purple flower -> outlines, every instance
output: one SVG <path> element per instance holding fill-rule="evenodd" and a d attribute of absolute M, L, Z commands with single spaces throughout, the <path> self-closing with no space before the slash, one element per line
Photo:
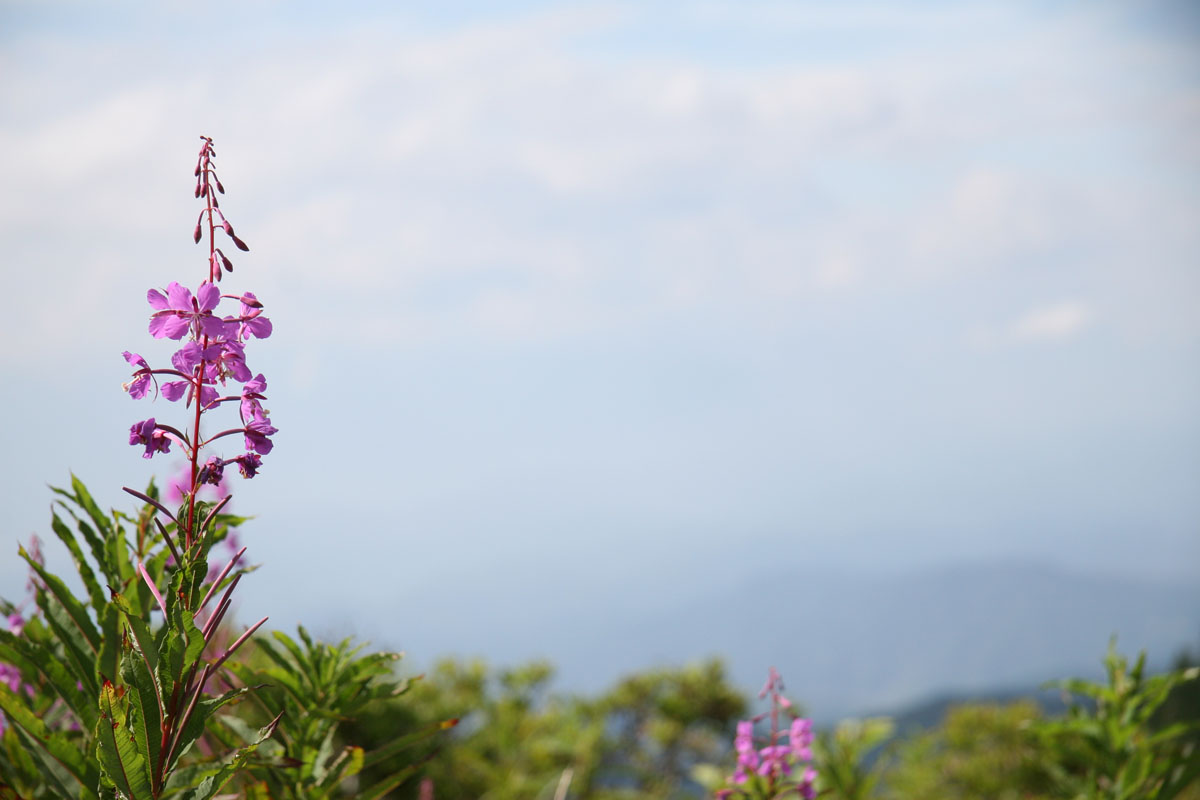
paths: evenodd
<path fill-rule="evenodd" d="M 22 632 L 26 621 L 20 614 L 15 612 L 7 616 L 7 621 L 11 634 L 19 636 Z"/>
<path fill-rule="evenodd" d="M 262 308 L 255 295 L 251 292 L 245 292 L 241 306 L 241 324 L 238 337 L 244 340 L 248 335 L 260 339 L 268 338 L 271 334 L 273 329 L 272 324 L 268 318 L 261 316 Z"/>
<path fill-rule="evenodd" d="M 271 425 L 269 419 L 264 417 L 252 421 L 245 426 L 245 443 L 247 450 L 251 450 L 263 455 L 270 453 L 273 445 L 268 437 L 279 431 Z"/>
<path fill-rule="evenodd" d="M 19 691 L 22 684 L 20 671 L 15 666 L 5 663 L 0 663 L 0 683 L 6 684 L 10 691 L 15 692 Z"/>
<path fill-rule="evenodd" d="M 177 370 L 185 374 L 191 374 L 197 365 L 202 362 L 216 357 L 219 348 L 214 347 L 202 348 L 198 343 L 190 341 L 172 355 L 171 361 Z"/>
<path fill-rule="evenodd" d="M 791 752 L 789 747 L 781 745 L 763 747 L 759 752 L 762 762 L 758 768 L 758 774 L 762 776 L 772 775 L 779 777 L 790 774 L 791 766 L 789 759 Z"/>
<path fill-rule="evenodd" d="M 240 407 L 243 423 L 249 420 L 266 420 L 266 413 L 259 402 L 267 397 L 262 393 L 266 391 L 267 385 L 264 375 L 260 373 L 251 380 L 245 382 L 242 388 L 242 397 Z"/>
<path fill-rule="evenodd" d="M 205 350 L 209 380 L 215 381 L 219 380 L 223 383 L 226 377 L 231 377 L 240 382 L 251 380 L 251 373 L 245 363 L 244 356 L 244 347 L 241 343 L 234 341 L 222 341 L 208 350 L 214 350 L 210 357 Z"/>
<path fill-rule="evenodd" d="M 140 368 L 134 374 L 134 379 L 122 386 L 133 399 L 140 399 L 145 397 L 153 380 L 148 363 L 138 354 L 126 351 L 122 354 L 128 363 Z"/>
<path fill-rule="evenodd" d="M 219 485 L 223 478 L 223 469 L 226 462 L 220 458 L 215 456 L 209 458 L 199 472 L 198 480 L 202 484 Z"/>
<path fill-rule="evenodd" d="M 811 767 L 806 767 L 802 775 L 801 783 L 799 788 L 800 794 L 806 800 L 813 800 L 816 796 L 815 785 L 814 785 L 817 775 L 816 769 Z"/>
<path fill-rule="evenodd" d="M 130 445 L 145 445 L 146 450 L 142 457 L 151 459 L 155 452 L 169 453 L 170 449 L 170 440 L 163 431 L 158 429 L 154 418 L 150 418 L 144 421 L 138 422 L 131 426 L 129 442 Z"/>
<path fill-rule="evenodd" d="M 188 380 L 182 380 L 164 383 L 161 387 L 161 395 L 171 402 L 178 401 L 193 384 Z"/>
<path fill-rule="evenodd" d="M 811 719 L 803 718 L 797 718 L 792 721 L 789 732 L 789 742 L 792 753 L 797 760 L 808 761 L 812 759 L 811 745 L 813 740 L 812 723 Z"/>
<path fill-rule="evenodd" d="M 225 322 L 211 313 L 220 300 L 220 291 L 214 284 L 205 282 L 198 287 L 195 299 L 188 289 L 173 281 L 167 287 L 166 294 L 154 289 L 148 291 L 147 300 L 156 311 L 151 317 L 149 332 L 156 338 L 182 339 L 190 331 L 212 337 L 220 337 L 225 331 Z"/>
<path fill-rule="evenodd" d="M 237 462 L 240 471 L 243 477 L 248 479 L 253 478 L 261 467 L 262 461 L 259 455 L 252 453 L 247 453 L 232 460 Z"/>

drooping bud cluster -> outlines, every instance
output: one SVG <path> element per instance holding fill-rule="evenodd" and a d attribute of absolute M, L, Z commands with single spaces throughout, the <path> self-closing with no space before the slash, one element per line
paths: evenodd
<path fill-rule="evenodd" d="M 234 232 L 233 227 L 220 209 L 217 194 L 224 194 L 225 190 L 218 177 L 212 162 L 217 157 L 211 138 L 202 136 L 203 143 L 195 170 L 196 184 L 194 193 L 196 198 L 206 198 L 206 208 L 200 212 L 193 234 L 194 242 L 200 243 L 204 218 L 208 214 L 210 238 L 210 281 L 215 283 L 221 280 L 222 272 L 233 272 L 233 263 L 214 243 L 215 228 L 219 227 L 228 235 L 239 250 L 248 251 L 248 247 Z M 221 225 L 214 225 L 214 217 L 220 217 Z"/>
<path fill-rule="evenodd" d="M 202 137 L 203 143 L 197 165 L 195 196 L 206 201 L 193 236 L 198 243 L 206 224 L 209 235 L 209 275 L 193 292 L 179 282 L 171 282 L 162 290 L 150 288 L 146 298 L 152 310 L 148 330 L 154 338 L 185 342 L 171 357 L 171 367 L 155 369 L 140 354 L 125 352 L 124 357 L 135 369 L 132 379 L 123 387 L 135 400 L 149 395 L 151 387 L 169 401 L 184 399 L 186 408 L 195 408 L 189 423 L 177 428 L 151 418 L 135 423 L 130 430 L 130 444 L 145 446 L 144 458 L 169 451 L 173 443 L 182 448 L 190 463 L 190 496 L 203 484 L 220 484 L 225 466 L 236 464 L 244 478 L 254 477 L 273 445 L 270 437 L 277 432 L 264 405 L 267 382 L 262 373 L 254 374 L 247 365 L 245 353 L 248 340 L 269 338 L 273 327 L 255 293 L 222 294 L 217 285 L 224 271 L 232 272 L 232 263 L 215 245 L 216 230 L 221 229 L 241 251 L 248 250 L 218 206 L 217 193 L 225 194 L 212 163 L 216 156 L 210 137 Z M 227 402 L 237 403 L 241 425 L 204 438 L 200 430 L 201 416 Z M 230 457 L 211 456 L 206 462 L 200 459 L 200 450 L 216 440 L 241 433 L 246 452 Z M 223 314 L 218 310 L 224 299 L 237 304 L 236 310 Z M 171 378 L 159 384 L 159 375 Z"/>
<path fill-rule="evenodd" d="M 783 680 L 773 666 L 769 671 L 768 680 L 759 694 L 760 699 L 770 696 L 771 708 L 750 719 L 738 722 L 734 744 L 737 760 L 735 771 L 728 779 L 727 787 L 717 792 L 717 798 L 743 797 L 756 800 L 790 796 L 796 796 L 810 800 L 816 796 L 815 785 L 817 774 L 811 765 L 813 735 L 811 719 L 795 716 L 791 703 L 784 695 Z M 770 729 L 767 738 L 755 738 L 755 726 L 766 717 L 770 717 Z M 786 731 L 781 728 L 780 717 L 786 712 L 794 715 Z"/>

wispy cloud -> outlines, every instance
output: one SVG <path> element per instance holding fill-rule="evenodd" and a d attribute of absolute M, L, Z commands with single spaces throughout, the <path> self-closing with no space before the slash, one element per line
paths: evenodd
<path fill-rule="evenodd" d="M 1078 301 L 1069 301 L 1034 309 L 1014 322 L 1009 329 L 1013 338 L 1024 341 L 1035 340 L 1058 340 L 1072 337 L 1080 333 L 1092 321 L 1093 315 L 1086 303 Z"/>
<path fill-rule="evenodd" d="M 228 145 L 223 162 L 238 179 L 234 205 L 274 274 L 263 286 L 310 295 L 327 309 L 313 335 L 350 336 L 364 318 L 396 339 L 473 335 L 507 337 L 568 335 L 689 309 L 740 313 L 748 325 L 790 318 L 796 305 L 826 293 L 923 292 L 927 283 L 997 280 L 1054 257 L 1067 269 L 1107 239 L 1110 254 L 1133 253 L 1158 221 L 1117 216 L 1098 197 L 1127 189 L 1195 214 L 1197 202 L 1183 187 L 1148 186 L 1144 173 L 1095 176 L 1114 146 L 1146 159 L 1154 142 L 1127 144 L 1131 108 L 1141 129 L 1156 134 L 1193 106 L 1191 90 L 1117 81 L 1124 65 L 1150 58 L 1142 47 L 1106 27 L 1109 11 L 1079 12 L 1037 22 L 1000 4 L 920 22 L 867 3 L 867 26 L 808 6 L 770 6 L 774 31 L 888 31 L 897 38 L 864 57 L 851 47 L 841 60 L 795 48 L 792 56 L 740 64 L 675 47 L 665 54 L 622 51 L 622 41 L 659 17 L 617 6 L 557 10 L 441 29 L 335 23 L 321 39 L 273 40 L 271 52 L 222 51 L 213 71 L 197 72 L 193 55 L 108 35 L 70 48 L 42 36 L 9 48 L 22 80 L 7 83 L 8 112 L 0 113 L 0 165 L 6 176 L 0 223 L 12 259 L 42 266 L 17 278 L 28 292 L 89 265 L 136 257 L 135 239 L 159 245 L 188 213 L 186 196 L 160 201 L 178 167 L 180 144 L 202 130 Z M 676 19 L 681 40 L 731 18 L 750 19 L 730 4 L 710 4 Z M 1187 234 L 1168 229 L 1158 243 L 1183 259 Z M 950 32 L 934 47 L 921 38 L 931 25 Z M 32 324 L 29 310 L 1 323 L 15 330 Z M 67 95 L 72 103 L 33 103 L 28 98 Z"/>

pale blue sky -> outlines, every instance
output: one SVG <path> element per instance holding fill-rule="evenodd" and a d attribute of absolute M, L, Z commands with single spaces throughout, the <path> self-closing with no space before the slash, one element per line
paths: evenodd
<path fill-rule="evenodd" d="M 6 509 L 0 592 L 13 597 L 24 583 L 15 541 L 47 530 L 48 483 L 64 483 L 71 468 L 113 505 L 150 471 L 124 439 L 132 421 L 179 412 L 124 397 L 126 348 L 163 361 L 171 351 L 147 337 L 145 289 L 204 276 L 204 254 L 189 241 L 196 210 L 189 181 L 200 132 L 215 137 L 230 218 L 251 246 L 231 282 L 262 297 L 278 333 L 247 352 L 252 367 L 267 374 L 278 443 L 259 480 L 235 486 L 236 508 L 259 516 L 244 539 L 264 568 L 243 584 L 242 605 L 279 621 L 354 622 L 363 633 L 391 640 L 394 608 L 436 608 L 451 630 L 431 648 L 471 638 L 470 610 L 515 587 L 567 587 L 564 607 L 609 604 L 619 613 L 753 573 L 765 563 L 874 571 L 993 558 L 1042 559 L 1069 567 L 1195 578 L 1200 574 L 1200 276 L 1200 78 L 1196 14 L 1184 3 L 921 3 L 437 4 L 437 11 L 393 4 L 185 3 L 0 3 L 0 218 L 6 290 L 1 501 Z"/>

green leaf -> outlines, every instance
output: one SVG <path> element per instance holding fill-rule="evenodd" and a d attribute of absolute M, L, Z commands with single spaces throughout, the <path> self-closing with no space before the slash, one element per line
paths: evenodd
<path fill-rule="evenodd" d="M 192 745 L 204 732 L 208 720 L 224 705 L 239 698 L 248 693 L 250 689 L 244 687 L 229 691 L 219 697 L 204 699 L 197 702 L 194 710 L 178 737 L 178 742 L 170 756 L 169 769 L 173 767 Z"/>
<path fill-rule="evenodd" d="M 419 766 L 417 763 L 407 766 L 396 773 L 382 780 L 370 787 L 356 794 L 356 800 L 377 800 L 403 783 L 415 773 Z"/>
<path fill-rule="evenodd" d="M 328 772 L 319 784 L 320 788 L 328 790 L 337 786 L 347 778 L 357 774 L 362 770 L 364 763 L 364 753 L 363 748 L 356 746 L 347 746 L 329 766 Z"/>
<path fill-rule="evenodd" d="M 25 551 L 24 547 L 19 547 L 19 555 L 24 558 L 42 581 L 46 591 L 66 610 L 73 625 L 85 639 L 94 656 L 98 652 L 100 637 L 85 608 L 63 582 L 60 578 L 48 572 Z"/>
<path fill-rule="evenodd" d="M 14 743 L 23 757 L 22 762 L 23 767 L 33 761 L 33 772 L 28 774 L 35 784 L 44 781 L 48 787 L 58 792 L 58 797 L 72 797 L 76 794 L 70 787 L 76 783 L 63 767 L 42 750 L 38 742 L 23 729 L 19 727 L 10 727 L 5 734 L 6 749 L 10 749 Z M 0 771 L 0 788 L 4 788 L 4 781 L 11 781 L 16 777 Z M 25 800 L 25 798 L 14 798 L 14 800 Z"/>
<path fill-rule="evenodd" d="M 440 732 L 451 728 L 458 724 L 458 719 L 451 719 L 428 726 L 410 734 L 394 739 L 387 745 L 373 751 L 365 758 L 363 768 L 370 767 L 394 755 L 404 749 L 420 741 L 433 736 Z"/>
<path fill-rule="evenodd" d="M 86 512 L 93 521 L 97 529 L 107 538 L 113 531 L 114 523 L 102 512 L 81 480 L 72 473 L 71 478 L 72 487 L 75 493 L 74 499 Z"/>
<path fill-rule="evenodd" d="M 85 800 L 96 797 L 94 788 L 99 782 L 100 772 L 63 733 L 50 731 L 42 720 L 31 712 L 19 696 L 8 688 L 6 684 L 0 683 L 0 709 L 12 723 L 20 727 L 39 748 L 38 754 L 53 761 L 80 784 L 79 796 Z"/>
<path fill-rule="evenodd" d="M 100 713 L 96 728 L 97 753 L 104 775 L 129 800 L 151 800 L 153 793 L 151 787 L 151 776 L 152 764 L 149 760 L 149 754 L 139 750 L 137 738 L 132 729 L 136 723 L 131 718 L 131 706 L 126 688 L 115 686 L 106 680 L 101 688 Z"/>
<path fill-rule="evenodd" d="M 54 642 L 61 647 L 64 655 L 63 663 L 71 672 L 87 693 L 94 697 L 98 692 L 98 684 L 96 678 L 96 653 L 90 650 L 87 640 L 74 625 L 69 613 L 63 606 L 44 592 L 39 590 L 36 596 L 38 605 L 44 614 L 45 628 L 44 640 Z M 24 634 L 29 635 L 29 626 L 27 625 Z"/>
<path fill-rule="evenodd" d="M 139 753 L 143 755 L 151 776 L 159 763 L 162 732 L 161 724 L 162 718 L 161 701 L 155 679 L 142 656 L 131 647 L 126 652 L 121 661 L 121 675 L 127 689 L 127 699 L 131 699 L 136 713 L 132 714 L 129 725 Z"/>
<path fill-rule="evenodd" d="M 102 635 L 100 650 L 95 663 L 95 671 L 97 683 L 104 677 L 115 675 L 119 668 L 121 633 L 121 616 L 119 611 L 113 604 L 106 604 L 98 609 L 100 619 Z"/>
<path fill-rule="evenodd" d="M 89 730 L 94 726 L 97 712 L 94 706 L 94 700 L 77 688 L 75 679 L 60 660 L 42 646 L 24 637 L 14 636 L 10 631 L 0 631 L 0 661 L 11 663 L 20 661 L 38 672 L 75 715 L 84 729 Z"/>
<path fill-rule="evenodd" d="M 103 537 L 97 534 L 95 530 L 80 519 L 70 506 L 59 500 L 58 505 L 71 516 L 91 551 L 93 557 L 103 573 L 107 576 L 105 552 Z M 83 505 L 75 494 L 58 487 L 51 487 L 53 492 L 67 499 L 76 507 L 83 508 Z"/>
<path fill-rule="evenodd" d="M 157 669 L 159 658 L 158 644 L 145 621 L 131 609 L 127 599 L 122 594 L 113 594 L 112 603 L 123 615 L 141 656 L 146 662 L 148 669 L 153 675 Z"/>
<path fill-rule="evenodd" d="M 75 536 L 58 515 L 52 512 L 51 528 L 67 548 L 76 566 L 77 571 L 89 596 L 93 608 L 99 610 L 106 605 L 105 593 L 96 578 L 95 574 L 90 565 L 86 560 Z"/>
<path fill-rule="evenodd" d="M 272 735 L 279 720 L 277 716 L 273 721 L 259 731 L 256 740 L 240 749 L 220 767 L 203 778 L 197 785 L 180 795 L 180 800 L 209 800 L 222 790 L 237 773 L 245 767 L 250 757 L 260 745 Z"/>

